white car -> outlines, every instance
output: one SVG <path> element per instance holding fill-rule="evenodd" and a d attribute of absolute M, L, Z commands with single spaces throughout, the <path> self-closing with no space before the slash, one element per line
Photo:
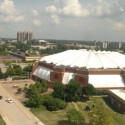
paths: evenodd
<path fill-rule="evenodd" d="M 7 97 L 6 102 L 11 103 L 13 103 L 13 100 L 9 98 L 8 99 Z"/>

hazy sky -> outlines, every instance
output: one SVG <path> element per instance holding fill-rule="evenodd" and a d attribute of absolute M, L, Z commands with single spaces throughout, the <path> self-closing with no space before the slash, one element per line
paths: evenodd
<path fill-rule="evenodd" d="M 64 39 L 87 40 L 100 40 L 121 41 L 125 41 L 125 0 L 0 0 L 0 37 L 16 37 L 17 30 L 18 31 L 32 31 L 34 34 L 34 38 L 51 39 Z"/>

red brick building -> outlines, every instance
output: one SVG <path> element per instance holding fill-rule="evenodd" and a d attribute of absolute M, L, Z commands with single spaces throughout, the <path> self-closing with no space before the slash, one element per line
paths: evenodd
<path fill-rule="evenodd" d="M 115 106 L 117 108 L 123 113 L 125 113 L 125 90 L 123 89 L 119 89 L 121 90 L 118 89 L 116 90 L 110 90 L 109 93 L 109 97 L 111 104 Z"/>

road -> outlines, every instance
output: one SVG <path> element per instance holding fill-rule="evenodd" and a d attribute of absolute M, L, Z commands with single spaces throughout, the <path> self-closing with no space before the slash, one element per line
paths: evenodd
<path fill-rule="evenodd" d="M 0 95 L 3 96 L 3 99 L 0 100 L 0 114 L 3 118 L 7 125 L 45 125 L 37 118 L 25 107 L 17 100 L 4 89 L 0 83 Z M 11 98 L 13 101 L 13 103 L 9 103 L 4 100 L 7 98 Z"/>

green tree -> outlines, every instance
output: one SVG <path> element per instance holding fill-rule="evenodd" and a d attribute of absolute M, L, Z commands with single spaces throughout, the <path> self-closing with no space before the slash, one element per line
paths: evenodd
<path fill-rule="evenodd" d="M 31 72 L 32 70 L 32 65 L 27 65 L 29 66 L 24 67 L 23 71 L 27 72 Z"/>
<path fill-rule="evenodd" d="M 19 75 L 22 74 L 22 68 L 18 65 L 13 65 L 13 68 L 15 75 Z"/>
<path fill-rule="evenodd" d="M 95 103 L 95 107 L 93 108 L 89 114 L 90 121 L 90 125 L 112 125 L 112 116 L 111 112 L 103 103 L 99 102 L 96 101 Z"/>
<path fill-rule="evenodd" d="M 95 95 L 96 94 L 96 90 L 93 85 L 89 84 L 85 84 L 87 85 L 83 86 L 82 91 L 83 95 L 88 95 L 86 96 Z"/>
<path fill-rule="evenodd" d="M 19 52 L 25 52 L 31 48 L 31 46 L 28 42 L 28 44 L 21 43 L 19 42 L 15 44 L 16 48 L 19 50 L 21 51 Z"/>
<path fill-rule="evenodd" d="M 69 101 L 78 101 L 82 99 L 82 89 L 79 83 L 74 80 L 70 80 L 70 81 L 67 86 L 65 92 L 66 90 L 66 100 Z"/>
<path fill-rule="evenodd" d="M 7 74 L 11 76 L 14 75 L 18 75 L 22 74 L 22 68 L 18 65 L 13 65 L 13 67 L 11 66 L 8 67 L 6 73 Z"/>
<path fill-rule="evenodd" d="M 16 68 L 14 71 L 16 75 L 18 75 L 22 74 L 22 69 L 20 68 Z"/>
<path fill-rule="evenodd" d="M 41 83 L 41 91 L 42 93 L 47 91 L 48 89 L 48 84 L 44 79 Z"/>
<path fill-rule="evenodd" d="M 29 99 L 26 103 L 28 106 L 33 107 L 39 107 L 42 103 L 42 98 L 40 93 L 41 91 L 41 86 L 40 82 L 36 82 L 35 84 L 29 86 L 29 90 L 27 94 L 27 97 L 29 97 Z"/>
<path fill-rule="evenodd" d="M 37 90 L 34 89 L 34 91 L 33 89 L 30 95 L 29 100 L 26 102 L 27 106 L 37 108 L 35 107 L 39 107 L 42 103 L 42 98 L 40 94 Z"/>
<path fill-rule="evenodd" d="M 32 96 L 32 93 L 36 91 L 37 92 L 40 94 L 41 92 L 41 83 L 39 82 L 34 83 L 36 84 L 32 84 L 28 87 L 30 88 L 26 91 L 26 97 L 30 98 L 28 97 Z"/>
<path fill-rule="evenodd" d="M 65 87 L 62 83 L 58 82 L 55 82 L 54 86 L 53 87 L 53 91 L 52 95 L 56 98 L 64 99 L 65 100 L 66 93 L 65 92 Z"/>
<path fill-rule="evenodd" d="M 81 112 L 74 109 L 69 109 L 71 110 L 67 111 L 66 117 L 68 118 L 68 121 L 70 125 L 83 125 L 84 123 L 84 118 Z"/>
<path fill-rule="evenodd" d="M 51 96 L 46 96 L 46 99 L 44 100 L 44 104 L 49 111 L 56 111 L 60 108 L 58 108 L 58 104 L 56 100 Z"/>
<path fill-rule="evenodd" d="M 15 73 L 14 69 L 10 66 L 9 66 L 6 71 L 6 74 L 11 76 L 15 74 Z"/>
<path fill-rule="evenodd" d="M 63 100 L 55 98 L 52 97 L 54 96 L 46 95 L 48 96 L 44 96 L 43 106 L 44 104 L 48 110 L 51 111 L 56 111 L 60 109 L 64 109 L 67 105 Z"/>

